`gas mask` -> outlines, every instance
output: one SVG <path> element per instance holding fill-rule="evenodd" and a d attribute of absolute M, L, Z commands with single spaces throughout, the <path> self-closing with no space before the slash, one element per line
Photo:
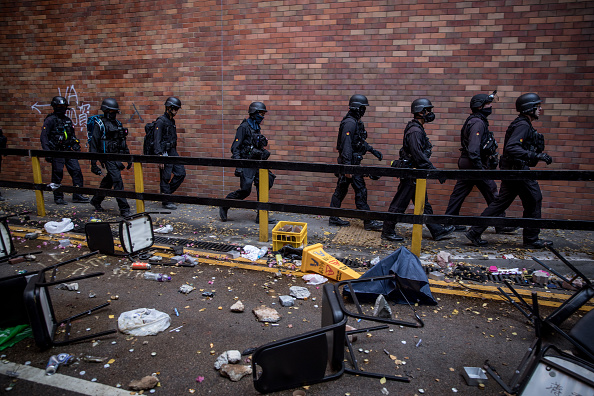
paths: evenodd
<path fill-rule="evenodd" d="M 487 117 L 492 114 L 492 107 L 487 107 L 489 108 L 484 108 L 478 111 L 484 116 Z"/>
<path fill-rule="evenodd" d="M 252 117 L 254 120 L 258 125 L 264 120 L 264 116 L 258 113 L 257 113 L 252 116 Z"/>
<path fill-rule="evenodd" d="M 115 121 L 117 117 L 117 112 L 113 111 L 109 111 L 111 112 L 105 112 L 105 116 L 108 120 Z"/>
<path fill-rule="evenodd" d="M 422 115 L 423 118 L 426 123 L 430 123 L 434 121 L 436 117 L 434 112 L 430 111 L 429 112 Z"/>
<path fill-rule="evenodd" d="M 67 108 L 68 107 L 62 106 L 58 106 L 54 108 L 54 112 L 56 115 L 63 116 L 66 114 Z"/>

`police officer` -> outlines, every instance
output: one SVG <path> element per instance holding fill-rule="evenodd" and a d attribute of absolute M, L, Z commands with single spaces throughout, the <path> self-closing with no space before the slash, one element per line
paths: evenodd
<path fill-rule="evenodd" d="M 126 141 L 128 130 L 122 126 L 121 122 L 117 118 L 117 114 L 120 113 L 119 106 L 116 100 L 112 98 L 108 98 L 102 101 L 101 109 L 105 114 L 95 119 L 92 128 L 92 136 L 89 142 L 89 151 L 97 153 L 109 153 L 130 154 Z M 100 184 L 99 188 L 106 189 L 123 190 L 124 188 L 121 172 L 125 167 L 121 162 L 108 160 L 100 163 L 105 170 L 106 174 Z M 126 217 L 131 215 L 130 207 L 126 199 L 117 197 L 116 200 L 122 217 Z M 106 211 L 100 206 L 105 197 L 101 194 L 95 194 L 90 201 L 96 211 L 101 212 Z M 91 171 L 97 175 L 102 175 L 102 172 L 96 161 L 91 161 Z M 128 163 L 127 169 L 131 169 L 132 163 Z"/>
<path fill-rule="evenodd" d="M 261 132 L 261 124 L 264 119 L 267 112 L 265 104 L 261 102 L 254 102 L 249 105 L 248 111 L 249 117 L 243 120 L 237 129 L 235 138 L 231 147 L 232 159 L 246 159 L 267 160 L 271 154 L 266 148 L 268 140 Z M 227 199 L 245 199 L 251 194 L 252 184 L 255 184 L 258 197 L 259 195 L 259 169 L 253 168 L 237 168 L 234 174 L 240 178 L 240 188 L 226 196 Z M 228 207 L 219 207 L 219 214 L 221 221 L 226 222 L 227 220 Z M 272 188 L 276 177 L 272 172 L 268 171 L 269 180 L 268 178 L 269 188 Z M 269 217 L 269 223 L 277 223 L 276 219 Z M 256 214 L 256 224 L 259 220 L 259 216 Z"/>
<path fill-rule="evenodd" d="M 425 98 L 420 98 L 413 101 L 411 105 L 411 113 L 415 116 L 407 125 L 404 131 L 403 145 L 399 153 L 400 159 L 394 162 L 393 166 L 401 168 L 436 169 L 429 159 L 432 151 L 432 147 L 423 125 L 435 121 L 432 102 Z M 397 191 L 387 211 L 394 213 L 404 213 L 411 200 L 415 201 L 416 180 L 402 177 Z M 395 221 L 384 221 L 381 238 L 390 241 L 403 241 L 403 237 L 395 233 Z M 433 238 L 437 241 L 442 239 L 454 231 L 454 226 L 445 227 L 437 224 L 426 224 Z M 425 200 L 424 214 L 434 214 L 426 193 Z"/>
<path fill-rule="evenodd" d="M 542 112 L 541 99 L 536 93 L 527 93 L 518 97 L 516 101 L 516 109 L 519 113 L 518 117 L 510 124 L 506 132 L 503 153 L 500 163 L 501 170 L 528 170 L 540 161 L 544 162 L 548 165 L 552 163 L 552 158 L 547 154 L 543 152 L 545 147 L 544 137 L 534 129 L 532 122 L 538 119 Z M 534 180 L 502 180 L 499 194 L 495 199 L 483 212 L 480 216 L 500 216 L 513 202 L 518 195 L 522 201 L 524 218 L 541 218 L 542 194 L 538 182 Z M 523 228 L 523 243 L 525 248 L 541 248 L 553 242 L 539 239 L 540 228 Z M 473 245 L 481 247 L 489 243 L 480 237 L 487 227 L 483 226 L 473 226 L 465 234 Z"/>
<path fill-rule="evenodd" d="M 366 142 L 367 134 L 364 124 L 361 120 L 369 104 L 367 97 L 360 94 L 355 94 L 349 98 L 349 110 L 340 123 L 336 147 L 339 153 L 338 160 L 338 164 L 353 165 L 360 165 L 364 155 L 369 152 L 381 161 L 383 157 L 382 153 L 375 149 Z M 343 175 L 337 175 L 338 179 L 336 187 L 331 199 L 330 207 L 336 208 L 340 208 L 343 200 L 348 192 L 349 186 L 353 187 L 355 194 L 355 204 L 357 209 L 362 210 L 370 210 L 367 200 L 367 190 L 364 175 L 358 174 L 345 174 Z M 380 231 L 382 226 L 381 222 L 373 220 L 364 220 L 364 228 L 369 231 L 373 230 Z M 329 225 L 342 226 L 349 226 L 351 222 L 335 217 L 329 217 Z"/>
<path fill-rule="evenodd" d="M 40 137 L 41 143 L 43 150 L 60 151 L 81 151 L 80 141 L 76 138 L 72 120 L 66 114 L 69 104 L 67 100 L 61 96 L 57 96 L 52 99 L 51 104 L 54 112 L 45 118 Z M 52 171 L 51 182 L 57 184 L 61 184 L 63 177 L 63 171 L 65 166 L 72 179 L 74 187 L 83 187 L 84 182 L 82 172 L 79 163 L 77 159 L 68 159 L 52 157 L 47 157 L 46 161 L 52 163 Z M 54 193 L 54 202 L 59 205 L 66 205 L 64 198 L 64 193 L 57 190 Z M 78 203 L 85 203 L 90 202 L 88 198 L 80 194 L 73 194 L 73 202 Z"/>
<path fill-rule="evenodd" d="M 165 113 L 156 120 L 154 135 L 154 154 L 162 156 L 180 156 L 176 150 L 177 142 L 177 138 L 176 127 L 174 118 L 178 111 L 182 105 L 180 100 L 175 97 L 169 97 L 165 103 Z M 172 194 L 177 190 L 184 180 L 186 175 L 185 169 L 183 165 L 173 164 L 159 164 L 160 174 L 160 190 L 161 194 Z M 167 209 L 174 210 L 178 207 L 170 202 L 163 201 L 162 206 Z"/>
<path fill-rule="evenodd" d="M 461 153 L 458 163 L 459 169 L 472 169 L 481 170 L 496 169 L 498 158 L 497 150 L 498 146 L 493 134 L 489 129 L 488 117 L 492 112 L 492 103 L 496 94 L 496 90 L 491 94 L 475 94 L 470 101 L 470 106 L 472 113 L 466 120 L 461 130 Z M 493 202 L 497 194 L 497 184 L 492 180 L 479 179 L 481 180 L 458 180 L 451 194 L 445 215 L 459 215 L 461 207 L 465 199 L 471 192 L 474 186 L 478 188 L 488 205 Z M 496 227 L 496 233 L 514 232 L 516 227 Z M 466 226 L 454 226 L 457 231 L 465 230 Z"/>

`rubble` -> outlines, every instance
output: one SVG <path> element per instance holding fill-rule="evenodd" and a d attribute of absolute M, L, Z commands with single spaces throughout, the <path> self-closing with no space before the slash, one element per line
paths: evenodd
<path fill-rule="evenodd" d="M 231 364 L 224 364 L 220 370 L 220 375 L 227 377 L 232 381 L 236 382 L 240 380 L 245 376 L 252 374 L 252 370 L 251 366 L 247 365 Z"/>
<path fill-rule="evenodd" d="M 275 323 L 279 321 L 281 317 L 277 311 L 272 308 L 267 307 L 263 305 L 253 309 L 253 313 L 257 316 L 258 321 L 262 322 L 266 322 Z"/>
<path fill-rule="evenodd" d="M 128 386 L 130 390 L 140 391 L 144 390 L 148 390 L 154 388 L 159 383 L 159 379 L 155 376 L 153 375 L 149 375 L 151 376 L 146 376 L 139 380 L 132 380 L 129 384 Z"/>

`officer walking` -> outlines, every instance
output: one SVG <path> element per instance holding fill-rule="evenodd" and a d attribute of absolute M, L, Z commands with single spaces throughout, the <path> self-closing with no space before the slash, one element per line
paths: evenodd
<path fill-rule="evenodd" d="M 460 137 L 461 143 L 461 153 L 458 163 L 459 169 L 472 169 L 481 170 L 496 169 L 498 162 L 498 156 L 497 152 L 498 146 L 493 133 L 489 129 L 488 117 L 492 114 L 492 103 L 495 99 L 496 91 L 491 94 L 475 94 L 470 101 L 470 106 L 472 113 L 466 120 L 462 128 Z M 460 210 L 465 199 L 471 192 L 474 186 L 478 188 L 488 205 L 493 202 L 497 194 L 497 186 L 494 180 L 479 179 L 481 180 L 458 180 L 451 194 L 445 215 L 460 215 Z M 516 227 L 496 227 L 496 233 L 507 233 L 515 231 Z M 467 230 L 465 226 L 454 226 L 457 231 Z"/>
<path fill-rule="evenodd" d="M 264 119 L 267 112 L 265 104 L 261 102 L 254 102 L 250 104 L 248 109 L 249 117 L 243 120 L 237 129 L 235 138 L 231 147 L 232 159 L 244 159 L 267 160 L 271 153 L 265 148 L 268 144 L 268 140 L 261 132 L 261 124 Z M 245 199 L 251 194 L 252 184 L 255 184 L 258 198 L 259 196 L 259 169 L 255 168 L 237 168 L 234 174 L 240 178 L 240 188 L 226 196 L 227 199 Z M 219 214 L 221 221 L 226 222 L 227 220 L 228 207 L 219 207 Z M 268 178 L 269 188 L 272 188 L 276 177 L 272 172 L 268 171 Z M 276 219 L 269 217 L 269 223 L 277 223 Z M 259 223 L 259 216 L 256 215 L 255 223 Z"/>
<path fill-rule="evenodd" d="M 519 113 L 518 117 L 510 124 L 506 132 L 503 153 L 500 163 L 501 170 L 528 170 L 540 161 L 544 162 L 548 165 L 552 163 L 552 158 L 547 154 L 543 152 L 545 147 L 544 136 L 536 131 L 532 126 L 532 122 L 538 119 L 542 111 L 540 96 L 534 93 L 527 93 L 518 97 L 516 101 L 516 109 Z M 513 202 L 518 195 L 522 201 L 524 218 L 541 218 L 542 194 L 538 182 L 534 180 L 502 180 L 499 194 L 491 204 L 485 209 L 481 216 L 499 217 Z M 540 228 L 523 228 L 523 243 L 525 248 L 541 248 L 553 242 L 539 239 Z M 465 234 L 473 245 L 481 247 L 489 243 L 480 237 L 487 227 L 483 226 L 473 226 Z"/>
<path fill-rule="evenodd" d="M 156 120 L 154 135 L 154 154 L 161 156 L 180 156 L 176 150 L 177 142 L 177 138 L 176 127 L 174 118 L 178 111 L 182 105 L 180 100 L 175 97 L 169 97 L 165 103 L 165 113 Z M 160 190 L 161 194 L 173 194 L 180 186 L 185 179 L 186 173 L 184 166 L 176 164 L 159 164 L 160 174 Z M 167 209 L 174 210 L 178 207 L 170 202 L 163 201 L 162 206 Z"/>
<path fill-rule="evenodd" d="M 411 113 L 415 116 L 407 125 L 404 131 L 403 145 L 399 153 L 400 158 L 392 165 L 399 168 L 436 169 L 429 159 L 432 151 L 432 147 L 423 125 L 435 121 L 432 102 L 425 98 L 420 98 L 413 101 L 411 105 Z M 403 177 L 400 182 L 398 189 L 390 205 L 388 211 L 392 213 L 404 213 L 411 200 L 415 203 L 416 179 Z M 437 224 L 426 224 L 434 240 L 441 240 L 454 231 L 454 226 L 445 227 Z M 395 221 L 384 221 L 381 238 L 390 241 L 403 241 L 403 237 L 395 233 Z M 426 193 L 425 200 L 424 214 L 434 214 Z"/>
<path fill-rule="evenodd" d="M 336 147 L 339 153 L 338 160 L 338 164 L 353 165 L 360 165 L 364 155 L 369 152 L 381 161 L 383 157 L 382 153 L 375 149 L 366 142 L 367 134 L 364 124 L 361 120 L 369 104 L 367 97 L 360 94 L 355 94 L 349 98 L 349 110 L 340 123 Z M 331 199 L 330 207 L 336 208 L 340 208 L 343 200 L 348 192 L 349 186 L 353 187 L 355 194 L 355 204 L 357 209 L 362 210 L 370 210 L 367 200 L 367 190 L 364 175 L 358 174 L 345 174 L 343 175 L 337 175 L 338 179 L 336 187 Z M 371 230 L 380 231 L 382 226 L 381 222 L 374 220 L 364 220 L 364 229 L 369 231 Z M 329 225 L 342 226 L 349 226 L 350 222 L 333 216 L 329 218 Z"/>
<path fill-rule="evenodd" d="M 119 112 L 119 106 L 116 100 L 112 98 L 108 98 L 103 100 L 101 108 L 105 115 L 95 117 L 92 127 L 92 136 L 89 142 L 89 151 L 97 153 L 107 153 L 130 154 L 126 141 L 128 130 L 122 126 L 121 122 L 116 119 Z M 101 162 L 101 166 L 106 170 L 106 174 L 100 184 L 99 188 L 106 189 L 123 190 L 124 188 L 121 172 L 125 167 L 121 162 L 108 160 L 104 162 Z M 117 197 L 116 200 L 122 217 L 126 217 L 131 215 L 130 207 L 126 199 Z M 100 206 L 105 196 L 99 193 L 93 196 L 90 202 L 97 212 L 102 212 L 106 211 Z M 102 172 L 96 161 L 91 161 L 91 171 L 97 175 L 102 175 Z M 131 169 L 132 163 L 128 163 L 127 169 Z"/>
<path fill-rule="evenodd" d="M 45 118 L 40 137 L 41 143 L 43 150 L 60 151 L 81 151 L 80 141 L 76 138 L 72 120 L 66 114 L 69 104 L 67 100 L 61 96 L 57 96 L 52 99 L 51 104 L 54 111 Z M 52 171 L 51 182 L 55 184 L 61 184 L 63 177 L 63 171 L 65 166 L 72 179 L 74 187 L 83 187 L 84 182 L 82 172 L 79 163 L 77 159 L 68 159 L 52 157 L 47 157 L 46 161 L 51 163 L 52 167 Z M 68 205 L 64 198 L 64 193 L 58 190 L 54 190 L 54 202 L 59 205 Z M 80 194 L 73 194 L 73 203 L 85 203 L 90 202 L 88 198 Z"/>

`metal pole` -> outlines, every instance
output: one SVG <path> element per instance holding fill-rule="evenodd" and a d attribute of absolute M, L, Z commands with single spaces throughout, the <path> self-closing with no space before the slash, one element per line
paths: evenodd
<path fill-rule="evenodd" d="M 32 163 L 33 177 L 34 183 L 39 184 L 43 184 L 39 157 L 32 157 Z M 36 201 L 37 211 L 38 216 L 43 217 L 46 215 L 45 206 L 44 202 L 43 191 L 37 189 L 35 192 L 36 197 Z"/>
<path fill-rule="evenodd" d="M 268 169 L 259 169 L 259 202 L 269 202 L 269 173 Z M 260 210 L 259 213 L 259 242 L 269 242 L 268 225 L 268 211 Z"/>
<path fill-rule="evenodd" d="M 144 187 L 142 163 L 135 162 L 134 165 L 135 192 L 140 193 L 144 193 Z M 139 213 L 145 212 L 145 207 L 144 200 L 136 200 L 136 212 Z"/>
<path fill-rule="evenodd" d="M 417 179 L 416 184 L 415 196 L 414 213 L 416 215 L 422 215 L 424 211 L 425 204 L 426 190 L 426 179 Z M 420 258 L 421 245 L 422 239 L 422 224 L 414 224 L 413 226 L 411 248 L 411 252 Z"/>

